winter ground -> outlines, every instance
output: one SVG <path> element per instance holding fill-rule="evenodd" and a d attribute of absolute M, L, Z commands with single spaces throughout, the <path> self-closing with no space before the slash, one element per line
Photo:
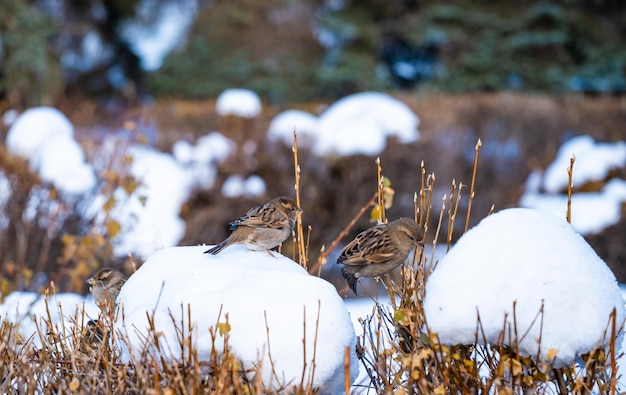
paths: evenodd
<path fill-rule="evenodd" d="M 118 255 L 123 256 L 130 253 L 146 258 L 165 248 L 177 245 L 184 232 L 184 223 L 178 214 L 193 188 L 211 188 L 216 165 L 228 156 L 235 144 L 218 132 L 213 132 L 192 144 L 181 142 L 175 146 L 173 154 L 159 152 L 147 146 L 133 145 L 123 147 L 133 159 L 130 171 L 141 183 L 140 198 L 132 196 L 119 200 L 120 204 L 113 212 L 124 230 L 114 243 Z M 294 128 L 307 136 L 317 155 L 350 155 L 360 153 L 375 154 L 383 151 L 387 135 L 394 134 L 402 141 L 413 141 L 419 137 L 417 116 L 396 100 L 380 93 L 366 93 L 343 99 L 330 107 L 318 117 L 302 112 L 283 113 L 270 125 L 269 138 L 290 141 Z M 97 163 L 88 163 L 80 145 L 75 141 L 73 126 L 63 114 L 52 108 L 40 108 L 27 111 L 15 120 L 7 136 L 6 144 L 10 152 L 28 158 L 32 170 L 37 171 L 43 180 L 55 186 L 69 203 L 86 194 L 96 196 L 83 214 L 98 217 L 104 198 L 97 189 L 96 175 L 99 169 Z M 614 168 L 626 166 L 625 143 L 599 144 L 584 135 L 564 144 L 551 167 L 530 177 L 519 205 L 564 218 L 566 205 L 567 165 L 572 154 L 576 156 L 574 185 L 602 179 Z M 619 207 L 626 199 L 626 180 L 614 179 L 599 192 L 576 192 L 572 198 L 573 226 L 579 233 L 595 232 L 619 220 Z M 24 323 L 24 330 L 34 330 L 26 324 L 29 314 L 41 315 L 42 300 L 33 294 L 16 292 L 8 296 L 0 311 L 1 316 Z M 259 104 L 252 92 L 224 92 L 224 111 L 255 115 Z M 264 180 L 259 177 L 229 180 L 221 192 L 227 196 L 256 195 L 264 191 Z M 58 294 L 52 306 L 64 306 L 57 316 L 58 321 L 84 302 L 87 313 L 93 317 L 95 310 L 91 300 L 75 294 Z M 343 301 L 354 322 L 372 311 L 372 301 L 368 299 Z M 565 286 L 573 287 L 579 281 L 576 270 L 557 269 Z M 567 321 L 566 328 L 559 328 L 557 339 L 568 343 L 567 331 L 574 333 L 583 324 Z M 556 232 L 551 239 L 554 245 L 583 245 Z M 100 149 L 100 159 L 110 156 L 119 142 L 107 141 Z M 598 328 L 583 327 L 584 341 L 586 347 L 598 339 L 593 337 Z M 601 277 L 595 285 L 609 284 L 612 278 L 604 270 L 588 272 Z M 6 201 L 9 191 L 0 173 L 0 204 Z M 589 312 L 600 307 L 603 312 L 608 307 L 600 301 L 586 308 Z M 363 128 L 364 113 L 356 110 L 367 107 L 368 128 Z M 246 100 L 227 100 L 229 94 L 246 96 Z M 251 108 L 232 109 L 232 102 L 243 103 Z M 547 260 L 550 253 L 560 253 L 557 248 L 542 250 Z M 612 294 L 605 302 L 614 303 L 616 295 Z M 487 308 L 498 308 L 487 299 Z M 535 245 L 538 240 L 529 240 L 526 245 Z M 354 138 L 366 132 L 367 138 Z M 323 130 L 342 130 L 341 134 Z M 556 343 L 555 349 L 566 347 Z M 355 325 L 358 334 L 361 326 Z M 603 266 L 596 261 L 596 268 Z"/>

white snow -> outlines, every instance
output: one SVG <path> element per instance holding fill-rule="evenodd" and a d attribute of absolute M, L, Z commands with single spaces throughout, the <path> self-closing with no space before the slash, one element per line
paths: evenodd
<path fill-rule="evenodd" d="M 188 31 L 191 27 L 197 12 L 198 6 L 197 0 L 172 1 L 164 1 L 156 8 L 152 0 L 141 0 L 138 10 L 138 18 L 122 25 L 121 31 L 124 38 L 130 43 L 133 50 L 139 57 L 144 70 L 153 71 L 161 67 L 164 58 L 185 40 Z M 155 10 L 159 10 L 157 15 L 151 15 Z"/>
<path fill-rule="evenodd" d="M 81 147 L 73 138 L 74 130 L 73 126 L 67 117 L 55 108 L 47 107 L 36 107 L 28 110 L 21 114 L 12 124 L 8 132 L 6 140 L 7 147 L 10 153 L 29 159 L 29 163 L 32 170 L 38 172 L 43 181 L 49 182 L 66 195 L 75 196 L 89 192 L 95 187 L 96 179 L 92 165 L 85 162 L 85 156 Z"/>
<path fill-rule="evenodd" d="M 352 155 L 357 154 L 376 155 L 382 152 L 386 145 L 386 139 L 390 136 L 397 136 L 402 143 L 410 143 L 416 141 L 419 136 L 418 127 L 419 119 L 406 104 L 386 94 L 377 92 L 362 92 L 345 97 L 331 105 L 319 118 L 319 134 L 316 141 L 315 152 L 319 155 L 324 155 L 333 152 L 339 155 Z"/>
<path fill-rule="evenodd" d="M 556 158 L 547 168 L 544 175 L 543 186 L 546 192 L 551 193 L 567 192 L 568 178 L 567 170 L 570 165 L 570 160 L 574 155 L 575 159 L 572 179 L 574 188 L 579 187 L 589 181 L 599 181 L 605 178 L 611 169 L 626 167 L 626 142 L 622 141 L 614 143 L 596 143 L 593 138 L 587 135 L 582 135 L 570 139 L 559 148 Z"/>
<path fill-rule="evenodd" d="M 514 302 L 517 330 L 519 334 L 525 334 L 519 341 L 520 353 L 529 356 L 537 356 L 540 338 L 541 355 L 545 360 L 552 349 L 556 351 L 556 366 L 565 366 L 577 357 L 608 341 L 603 335 L 613 309 L 617 309 L 617 326 L 621 325 L 625 316 L 624 301 L 612 272 L 578 233 L 563 219 L 531 209 L 507 209 L 485 218 L 475 227 L 466 233 L 441 261 L 427 280 L 424 309 L 430 329 L 438 333 L 441 341 L 447 344 L 475 344 L 478 313 L 488 343 L 497 343 L 506 319 L 508 329 L 512 327 Z M 504 343 L 511 344 L 507 329 Z M 543 303 L 544 317 L 537 318 Z"/>
<path fill-rule="evenodd" d="M 32 339 L 33 345 L 37 348 L 41 347 L 40 335 L 44 336 L 48 332 L 47 323 L 46 299 L 45 295 L 32 292 L 23 292 L 15 291 L 8 295 L 0 307 L 0 317 L 10 322 L 19 324 L 18 330 L 25 340 Z M 86 298 L 73 293 L 50 294 L 48 300 L 51 322 L 58 332 L 70 334 L 74 325 L 82 322 L 83 310 L 85 313 L 84 325 L 90 319 L 94 319 L 98 317 L 99 310 L 91 297 Z M 40 331 L 36 328 L 39 324 Z"/>
<path fill-rule="evenodd" d="M 596 143 L 590 136 L 579 136 L 568 141 L 559 149 L 556 159 L 551 163 L 543 174 L 538 171 L 532 172 L 527 181 L 524 193 L 520 199 L 520 206 L 539 210 L 565 218 L 567 209 L 567 197 L 566 193 L 568 180 L 567 170 L 570 163 L 570 158 L 574 155 L 576 159 L 574 164 L 572 180 L 575 188 L 589 182 L 603 182 L 612 169 L 622 168 L 626 166 L 626 142 L 622 141 L 613 144 L 603 143 Z M 626 180 L 615 178 L 607 182 L 599 192 L 577 192 L 572 194 L 571 209 L 572 214 L 571 223 L 576 230 L 583 234 L 591 234 L 600 232 L 607 227 L 613 225 L 621 219 L 621 206 L 626 200 Z M 545 192 L 541 191 L 542 186 Z"/>
<path fill-rule="evenodd" d="M 224 90 L 218 97 L 216 103 L 216 112 L 221 116 L 225 116 L 232 115 L 245 118 L 254 118 L 261 112 L 261 102 L 259 96 L 254 92 L 248 89 L 233 89 Z"/>
<path fill-rule="evenodd" d="M 288 145 L 292 145 L 294 131 L 296 131 L 300 143 L 300 138 L 304 136 L 307 138 L 314 138 L 319 129 L 319 124 L 318 117 L 306 111 L 296 110 L 285 110 L 278 114 L 271 122 L 268 129 L 268 138 L 272 141 L 282 141 Z"/>
<path fill-rule="evenodd" d="M 12 125 L 14 121 L 18 118 L 19 114 L 18 110 L 13 109 L 9 109 L 3 113 L 2 120 L 4 125 L 8 127 Z"/>
<path fill-rule="evenodd" d="M 141 184 L 133 194 L 128 197 L 119 187 L 114 193 L 116 204 L 111 213 L 112 217 L 123 225 L 121 233 L 113 240 L 114 252 L 116 256 L 137 255 L 144 258 L 162 248 L 176 245 L 183 237 L 186 225 L 179 215 L 181 208 L 188 198 L 193 184 L 192 176 L 172 156 L 142 145 L 132 145 L 127 152 L 133 159 L 129 171 Z M 91 214 L 95 213 L 97 223 L 104 223 L 106 213 L 98 209 L 107 201 L 108 196 L 100 196 L 91 208 Z"/>
<path fill-rule="evenodd" d="M 234 245 L 215 256 L 203 253 L 208 246 L 166 248 L 151 256 L 126 282 L 117 299 L 123 310 L 116 323 L 118 330 L 129 336 L 132 351 L 124 350 L 123 359 L 130 359 L 142 349 L 142 339 L 148 332 L 147 312 L 152 316 L 160 334 L 161 349 L 171 351 L 170 359 L 180 355 L 180 347 L 171 314 L 179 324 L 184 321 L 187 328 L 188 318 L 185 312 L 190 308 L 195 342 L 200 360 L 209 360 L 212 342 L 208 329 L 229 320 L 229 345 L 246 369 L 262 359 L 261 372 L 267 388 L 288 382 L 299 383 L 304 370 L 305 379 L 311 377 L 311 368 L 315 361 L 314 386 L 320 388 L 322 394 L 342 393 L 344 347 L 352 347 L 351 380 L 356 376 L 358 365 L 354 354 L 355 334 L 348 312 L 333 286 L 324 280 L 310 275 L 295 262 L 277 253 L 272 257 L 264 251 L 252 251 L 241 245 Z M 218 337 L 215 345 L 219 350 L 223 348 L 223 339 Z M 281 383 L 277 383 L 272 370 L 272 363 Z M 306 339 L 306 355 L 302 340 Z"/>
<path fill-rule="evenodd" d="M 418 125 L 419 120 L 416 114 L 404 103 L 386 94 L 377 92 L 362 92 L 345 97 L 336 102 L 324 111 L 319 118 L 309 113 L 298 110 L 287 110 L 277 115 L 272 121 L 268 130 L 268 139 L 275 141 L 282 141 L 287 144 L 292 145 L 294 128 L 299 136 L 305 136 L 305 143 L 312 141 L 315 153 L 320 156 L 331 154 L 346 156 L 358 154 L 375 155 L 379 154 L 385 149 L 387 138 L 394 135 L 403 143 L 410 143 L 416 141 L 419 137 Z"/>
<path fill-rule="evenodd" d="M 227 158 L 235 151 L 236 147 L 235 143 L 218 132 L 212 132 L 199 138 L 195 145 L 183 140 L 177 141 L 172 148 L 172 152 L 177 161 L 190 173 L 195 185 L 203 189 L 209 189 L 213 186 L 217 172 L 216 166 Z"/>
<path fill-rule="evenodd" d="M 266 186 L 264 181 L 259 175 L 253 175 L 245 179 L 239 175 L 232 175 L 227 178 L 224 183 L 221 190 L 222 195 L 226 197 L 233 198 L 243 196 L 250 198 L 263 195 L 266 191 Z"/>
<path fill-rule="evenodd" d="M 599 233 L 607 227 L 613 225 L 621 219 L 622 204 L 626 201 L 626 180 L 614 179 L 606 184 L 600 192 L 573 193 L 571 203 L 571 223 L 574 228 L 583 235 Z M 559 194 L 543 194 L 526 191 L 520 200 L 520 206 L 535 209 L 561 217 L 565 219 L 567 208 L 567 195 Z"/>
<path fill-rule="evenodd" d="M 85 162 L 85 155 L 80 145 L 71 137 L 66 135 L 60 134 L 46 139 L 45 146 L 32 156 L 30 161 L 32 169 L 37 171 L 43 181 L 50 182 L 58 189 L 69 195 L 80 195 L 90 191 L 96 186 L 96 177 L 92 166 Z"/>
<path fill-rule="evenodd" d="M 29 158 L 35 154 L 46 142 L 50 138 L 54 136 L 64 135 L 73 138 L 74 130 L 73 126 L 69 119 L 61 112 L 55 108 L 49 107 L 36 107 L 27 110 L 18 116 L 12 124 L 6 136 L 6 144 L 10 153 L 21 156 L 25 158 Z"/>

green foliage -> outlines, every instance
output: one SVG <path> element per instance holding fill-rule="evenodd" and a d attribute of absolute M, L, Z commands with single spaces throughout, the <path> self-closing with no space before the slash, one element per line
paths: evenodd
<path fill-rule="evenodd" d="M 60 63 L 57 55 L 50 44 L 51 37 L 56 31 L 53 21 L 30 3 L 19 0 L 8 0 L 0 2 L 0 91 L 4 91 L 13 105 L 26 104 L 31 105 L 52 104 L 62 90 L 63 86 Z"/>
<path fill-rule="evenodd" d="M 276 0 L 254 7 L 241 0 L 230 5 L 219 4 L 206 12 L 213 17 L 199 19 L 188 44 L 180 53 L 170 56 L 166 67 L 151 76 L 150 84 L 158 95 L 197 97 L 213 97 L 226 87 L 243 86 L 252 88 L 272 101 L 307 101 L 313 98 L 338 97 L 355 91 L 389 89 L 395 83 L 380 54 L 390 39 L 401 38 L 415 46 L 433 44 L 438 48 L 439 61 L 426 84 L 437 89 L 455 92 L 463 91 L 517 89 L 532 91 L 562 92 L 570 90 L 626 91 L 624 70 L 626 49 L 621 34 L 620 20 L 624 18 L 624 7 L 617 7 L 610 19 L 583 2 L 474 2 L 464 1 L 423 3 L 418 6 L 411 2 L 349 1 L 340 8 L 300 1 L 294 3 L 315 11 L 315 18 L 298 13 L 298 21 L 316 31 L 328 33 L 334 43 L 322 50 L 310 36 L 305 40 L 293 25 L 282 26 L 265 18 L 271 9 L 285 7 L 282 1 Z M 276 35 L 267 35 L 268 28 L 284 32 Z M 283 45 L 293 50 L 280 52 Z"/>
<path fill-rule="evenodd" d="M 311 100 L 319 91 L 315 83 L 316 68 L 319 64 L 321 51 L 319 46 L 313 38 L 306 17 L 310 11 L 306 1 L 287 2 L 282 0 L 274 0 L 262 3 L 249 0 L 240 0 L 231 2 L 221 2 L 199 14 L 193 29 L 185 46 L 165 59 L 163 67 L 148 78 L 147 84 L 155 94 L 166 96 L 180 96 L 197 99 L 215 97 L 227 88 L 242 87 L 252 89 L 270 101 L 279 102 L 294 100 Z"/>

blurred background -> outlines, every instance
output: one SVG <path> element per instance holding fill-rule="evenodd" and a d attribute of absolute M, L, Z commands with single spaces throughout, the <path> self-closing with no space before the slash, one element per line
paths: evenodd
<path fill-rule="evenodd" d="M 470 226 L 475 224 L 491 210 L 519 206 L 533 172 L 545 170 L 554 160 L 561 145 L 574 137 L 588 134 L 598 143 L 621 144 L 626 140 L 626 3 L 619 0 L 506 1 L 318 0 L 241 0 L 219 1 L 189 0 L 3 0 L 0 4 L 0 113 L 4 114 L 0 168 L 6 182 L 0 182 L 2 217 L 0 224 L 0 292 L 3 296 L 14 290 L 39 290 L 53 281 L 58 290 L 84 292 L 84 280 L 100 266 L 116 266 L 129 273 L 147 257 L 145 252 L 115 249 L 116 238 L 130 220 L 108 211 L 121 199 L 112 192 L 121 187 L 129 196 L 137 192 L 132 173 L 112 161 L 116 154 L 130 167 L 124 148 L 111 149 L 106 160 L 100 150 L 112 135 L 128 145 L 137 144 L 180 158 L 181 141 L 192 147 L 216 130 L 234 147 L 211 165 L 215 167 L 209 181 L 193 184 L 177 211 L 185 226 L 172 245 L 216 244 L 228 235 L 227 224 L 253 206 L 279 195 L 294 195 L 293 151 L 289 143 L 268 138 L 268 128 L 279 113 L 293 108 L 318 116 L 340 99 L 359 92 L 379 91 L 403 103 L 419 117 L 419 137 L 410 142 L 391 136 L 380 153 L 318 154 L 304 141 L 299 150 L 304 223 L 310 226 L 310 262 L 316 262 L 321 246 L 328 246 L 376 191 L 376 158 L 381 157 L 383 173 L 391 182 L 396 195 L 387 217 L 413 216 L 414 194 L 422 187 L 421 163 L 435 176 L 433 202 L 450 193 L 452 183 L 470 185 L 477 140 L 482 140 Z M 33 169 L 33 164 L 3 146 L 15 117 L 36 106 L 53 106 L 69 119 L 88 162 L 94 163 L 98 191 L 68 198 Z M 619 201 L 619 216 L 609 224 L 584 235 L 621 281 L 626 282 L 625 199 Z M 263 107 L 252 116 L 225 114 L 216 107 L 217 97 L 230 88 L 246 88 L 257 94 Z M 600 193 L 609 181 L 626 179 L 626 158 L 595 178 L 575 186 L 578 193 Z M 224 185 L 233 177 L 260 179 L 264 186 L 253 193 L 225 193 Z M 341 289 L 345 287 L 331 256 L 321 273 Z M 95 196 L 110 196 L 99 209 L 107 219 L 99 219 L 92 213 Z M 369 210 L 343 241 L 371 225 Z M 464 221 L 459 220 L 450 231 L 455 241 L 463 232 Z M 467 187 L 459 205 L 459 218 L 466 218 Z M 433 208 L 431 228 L 439 218 L 439 205 Z M 45 200 L 38 198 L 41 189 L 48 191 Z"/>

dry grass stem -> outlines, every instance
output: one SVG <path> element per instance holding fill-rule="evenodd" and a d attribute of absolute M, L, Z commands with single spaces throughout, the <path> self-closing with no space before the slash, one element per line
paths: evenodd
<path fill-rule="evenodd" d="M 474 196 L 474 190 L 477 170 L 479 154 L 482 144 L 481 140 L 479 138 L 475 148 L 475 156 L 470 189 L 469 193 L 468 210 L 467 210 L 465 227 L 464 231 L 466 232 L 468 230 L 471 211 L 472 203 Z"/>
<path fill-rule="evenodd" d="M 567 222 L 571 224 L 571 202 L 573 187 L 573 168 L 575 160 L 575 156 L 572 156 L 572 158 L 570 158 L 570 164 L 567 171 L 568 175 L 568 179 L 567 202 L 567 207 L 566 218 Z"/>
<path fill-rule="evenodd" d="M 302 212 L 298 211 L 297 214 L 296 243 L 298 254 L 298 258 L 297 262 L 308 271 L 308 262 L 307 249 L 305 245 L 302 218 Z M 294 186 L 296 198 L 296 203 L 298 207 L 301 207 L 300 189 L 300 180 L 301 172 L 298 160 L 298 155 L 297 134 L 294 129 L 294 141 L 292 149 L 294 161 L 294 173 L 295 184 Z M 296 261 L 295 257 L 293 261 Z"/>

